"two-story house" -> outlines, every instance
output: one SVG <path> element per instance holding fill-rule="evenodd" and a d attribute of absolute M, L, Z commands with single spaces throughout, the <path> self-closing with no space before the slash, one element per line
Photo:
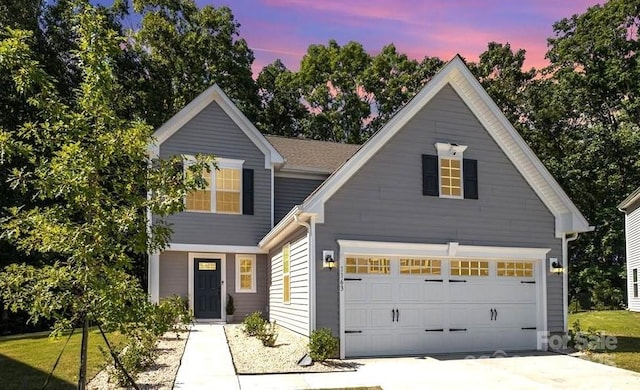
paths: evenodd
<path fill-rule="evenodd" d="M 318 328 L 329 327 L 340 339 L 340 357 L 467 351 L 521 350 L 546 348 L 543 335 L 567 331 L 567 244 L 579 234 L 592 228 L 459 58 L 455 57 L 401 110 L 363 146 L 358 146 L 261 135 L 217 86 L 209 88 L 156 132 L 155 153 L 161 157 L 182 154 L 187 165 L 191 154 L 206 153 L 216 154 L 220 169 L 211 173 L 208 189 L 190 194 L 185 200 L 187 211 L 171 217 L 175 232 L 168 250 L 150 257 L 149 289 L 152 300 L 176 293 L 188 297 L 196 317 L 225 320 L 224 305 L 227 293 L 234 297 L 239 317 L 259 309 L 280 325 L 306 336 Z"/>
<path fill-rule="evenodd" d="M 628 308 L 631 311 L 640 312 L 640 285 L 639 280 L 640 258 L 640 187 L 633 192 L 622 202 L 618 205 L 618 209 L 625 213 L 626 260 L 627 276 L 627 286 Z"/>

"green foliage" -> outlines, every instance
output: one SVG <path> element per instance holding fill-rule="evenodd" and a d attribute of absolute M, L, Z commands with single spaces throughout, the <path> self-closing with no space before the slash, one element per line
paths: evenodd
<path fill-rule="evenodd" d="M 193 319 L 193 316 L 189 307 L 187 298 L 173 294 L 172 296 L 161 299 L 155 311 L 154 327 L 151 329 L 154 336 L 159 337 L 169 331 L 175 332 L 177 337 L 179 337 L 179 333 L 188 330 L 188 325 L 192 323 Z"/>
<path fill-rule="evenodd" d="M 335 356 L 338 350 L 339 343 L 338 338 L 333 336 L 331 330 L 327 328 L 322 328 L 312 332 L 309 343 L 309 353 L 311 358 L 315 361 L 322 362 Z"/>
<path fill-rule="evenodd" d="M 129 375 L 135 378 L 135 376 L 146 368 L 153 364 L 158 353 L 155 347 L 158 338 L 150 331 L 141 330 L 136 333 L 118 354 L 120 362 Z M 115 379 L 119 386 L 126 386 L 128 383 L 128 379 L 122 370 L 111 366 L 108 371 L 110 376 Z M 102 354 L 108 354 L 104 350 Z"/>
<path fill-rule="evenodd" d="M 227 315 L 233 315 L 235 312 L 234 298 L 229 294 L 227 294 L 227 300 L 225 308 L 225 311 Z"/>
<path fill-rule="evenodd" d="M 267 322 L 262 315 L 261 311 L 257 311 L 250 314 L 245 317 L 243 321 L 243 332 L 249 336 L 256 336 L 267 326 Z"/>
<path fill-rule="evenodd" d="M 276 322 L 275 321 L 271 323 L 265 322 L 263 326 L 258 330 L 256 337 L 261 341 L 264 346 L 269 347 L 274 347 L 278 336 L 278 331 Z"/>

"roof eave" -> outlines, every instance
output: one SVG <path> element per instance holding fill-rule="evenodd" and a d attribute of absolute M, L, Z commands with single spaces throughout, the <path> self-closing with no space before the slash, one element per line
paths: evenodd
<path fill-rule="evenodd" d="M 258 247 L 264 250 L 269 251 L 279 243 L 283 239 L 293 232 L 299 227 L 301 226 L 298 221 L 304 222 L 311 218 L 313 214 L 304 212 L 300 205 L 295 205 L 283 219 L 267 233 L 258 244 Z"/>
<path fill-rule="evenodd" d="M 628 208 L 637 202 L 640 201 L 640 187 L 639 187 L 628 196 L 625 200 L 620 203 L 617 207 L 621 212 L 626 212 L 627 207 Z"/>

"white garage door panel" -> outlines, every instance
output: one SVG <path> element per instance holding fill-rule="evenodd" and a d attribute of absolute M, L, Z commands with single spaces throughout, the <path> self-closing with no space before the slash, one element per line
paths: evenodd
<path fill-rule="evenodd" d="M 403 306 L 398 306 L 398 316 L 396 326 L 402 328 L 422 328 L 422 320 L 421 311 L 420 307 L 416 305 L 412 306 L 406 306 L 406 304 Z"/>
<path fill-rule="evenodd" d="M 367 301 L 371 303 L 392 302 L 394 301 L 394 295 L 392 292 L 394 289 L 394 283 L 391 281 L 384 281 L 374 280 L 369 282 L 367 291 L 369 299 Z"/>
<path fill-rule="evenodd" d="M 361 329 L 367 326 L 368 321 L 367 320 L 368 311 L 362 308 L 358 309 L 359 308 L 351 308 L 345 312 L 345 324 L 348 329 Z"/>
<path fill-rule="evenodd" d="M 399 259 L 390 256 L 390 273 L 382 275 L 358 274 L 344 275 L 357 280 L 345 280 L 344 286 L 345 318 L 345 352 L 347 357 L 467 352 L 493 353 L 497 351 L 507 351 L 537 349 L 536 328 L 539 310 L 537 301 L 538 285 L 532 282 L 533 278 L 497 276 L 495 264 L 490 259 L 489 276 L 448 276 L 448 260 L 442 260 L 442 275 L 414 275 L 400 274 Z M 465 282 L 452 282 L 448 279 L 463 280 Z"/>
<path fill-rule="evenodd" d="M 445 293 L 446 289 L 444 282 L 426 282 L 423 280 L 421 281 L 423 296 L 422 294 L 423 301 L 428 302 L 442 302 L 445 297 Z"/>

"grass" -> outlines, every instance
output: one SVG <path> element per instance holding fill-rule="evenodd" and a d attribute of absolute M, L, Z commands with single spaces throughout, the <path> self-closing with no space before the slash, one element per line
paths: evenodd
<path fill-rule="evenodd" d="M 49 338 L 47 334 L 39 333 L 14 336 L 0 337 L 0 381 L 2 389 L 10 390 L 15 389 L 38 388 L 42 386 L 67 340 L 68 336 L 61 337 L 57 339 Z M 77 385 L 79 365 L 79 355 L 81 340 L 81 330 L 76 330 L 65 350 L 50 382 L 46 389 L 74 389 Z M 91 330 L 89 334 L 88 351 L 87 376 L 91 378 L 99 372 L 104 364 L 104 358 L 98 346 L 106 347 L 104 341 L 98 330 Z M 109 334 L 109 341 L 112 345 L 124 342 L 124 336 L 117 334 Z"/>
<path fill-rule="evenodd" d="M 583 332 L 587 331 L 591 328 L 601 332 L 605 335 L 617 336 L 617 348 L 611 351 L 607 351 L 603 353 L 592 353 L 593 360 L 609 362 L 613 363 L 615 366 L 638 372 L 640 372 L 640 313 L 618 310 L 620 311 L 594 311 L 572 314 L 569 315 L 569 323 L 571 328 L 577 319 L 580 323 L 580 327 Z"/>

